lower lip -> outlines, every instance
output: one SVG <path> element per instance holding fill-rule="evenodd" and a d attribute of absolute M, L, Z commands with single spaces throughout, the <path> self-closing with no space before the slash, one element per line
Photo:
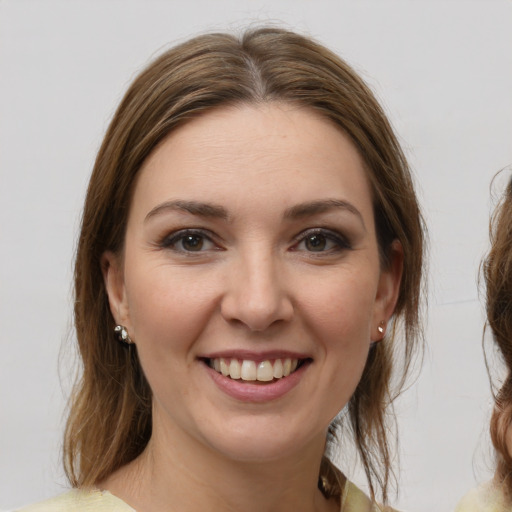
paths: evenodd
<path fill-rule="evenodd" d="M 304 364 L 288 376 L 269 383 L 262 383 L 255 381 L 251 381 L 235 380 L 224 376 L 213 369 L 205 365 L 205 368 L 217 386 L 226 394 L 240 401 L 258 403 L 268 402 L 280 398 L 285 395 L 295 387 L 300 381 L 311 362 L 307 361 Z"/>

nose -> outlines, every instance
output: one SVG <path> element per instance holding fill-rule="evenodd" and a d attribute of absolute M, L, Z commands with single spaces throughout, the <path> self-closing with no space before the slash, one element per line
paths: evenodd
<path fill-rule="evenodd" d="M 275 324 L 290 321 L 293 316 L 294 310 L 287 284 L 286 278 L 280 270 L 278 262 L 269 254 L 254 254 L 238 258 L 231 268 L 227 279 L 228 283 L 221 305 L 221 313 L 225 320 L 231 323 L 243 324 L 251 331 L 264 331 Z"/>

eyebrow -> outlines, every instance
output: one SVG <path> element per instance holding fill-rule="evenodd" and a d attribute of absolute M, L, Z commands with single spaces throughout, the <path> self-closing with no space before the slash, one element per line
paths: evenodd
<path fill-rule="evenodd" d="M 160 204 L 153 208 L 146 216 L 144 222 L 146 222 L 151 218 L 168 211 L 183 211 L 198 216 L 208 218 L 215 218 L 225 220 L 229 219 L 228 211 L 223 206 L 196 201 L 176 200 L 171 200 Z M 359 210 L 349 202 L 343 200 L 333 199 L 325 199 L 298 204 L 286 209 L 284 215 L 285 219 L 293 220 L 305 217 L 328 212 L 335 210 L 344 210 L 353 214 L 359 218 L 366 231 L 366 228 L 363 217 Z"/>
<path fill-rule="evenodd" d="M 335 199 L 324 199 L 326 200 L 321 200 L 303 203 L 294 206 L 286 210 L 284 216 L 287 219 L 297 219 L 303 217 L 329 212 L 333 210 L 344 210 L 353 214 L 359 218 L 364 228 L 366 229 L 365 223 L 362 214 L 354 205 L 347 201 Z"/>
<path fill-rule="evenodd" d="M 209 218 L 216 218 L 226 220 L 228 219 L 228 213 L 226 209 L 221 206 L 213 204 L 194 201 L 175 200 L 171 201 L 167 201 L 153 208 L 145 217 L 145 222 L 153 217 L 168 211 L 183 211 L 197 216 Z"/>

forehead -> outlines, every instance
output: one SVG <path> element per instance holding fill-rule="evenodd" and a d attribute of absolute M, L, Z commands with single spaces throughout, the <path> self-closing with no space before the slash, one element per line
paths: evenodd
<path fill-rule="evenodd" d="M 269 205 L 275 199 L 285 207 L 292 201 L 297 203 L 336 195 L 357 197 L 361 201 L 371 202 L 369 186 L 363 161 L 351 140 L 334 123 L 312 110 L 283 103 L 223 107 L 206 113 L 175 130 L 156 148 L 144 163 L 136 182 L 133 207 L 137 207 L 140 200 L 160 201 L 187 198 L 214 202 L 259 199 L 261 204 Z"/>

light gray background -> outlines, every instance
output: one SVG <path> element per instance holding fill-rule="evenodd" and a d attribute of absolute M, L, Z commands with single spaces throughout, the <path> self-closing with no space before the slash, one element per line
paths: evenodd
<path fill-rule="evenodd" d="M 492 203 L 489 186 L 494 173 L 512 163 L 512 4 L 511 0 L 421 1 L 291 0 L 255 1 L 215 0 L 193 1 L 52 1 L 0 0 L 0 505 L 6 509 L 60 492 L 66 485 L 60 465 L 60 446 L 65 402 L 72 373 L 73 353 L 69 348 L 72 257 L 81 204 L 89 174 L 105 128 L 130 79 L 162 47 L 202 31 L 237 29 L 251 23 L 271 20 L 312 35 L 342 55 L 364 76 L 385 106 L 411 160 L 431 234 L 428 345 L 422 375 L 398 403 L 402 466 L 399 507 L 414 512 L 448 511 L 475 482 L 489 478 L 492 464 L 486 425 L 490 411 L 490 395 L 481 348 L 483 319 L 476 278 L 480 260 L 487 247 L 487 223 Z M 504 174 L 496 180 L 495 191 L 503 189 Z M 360 485 L 364 480 L 356 469 L 352 475 Z"/>

